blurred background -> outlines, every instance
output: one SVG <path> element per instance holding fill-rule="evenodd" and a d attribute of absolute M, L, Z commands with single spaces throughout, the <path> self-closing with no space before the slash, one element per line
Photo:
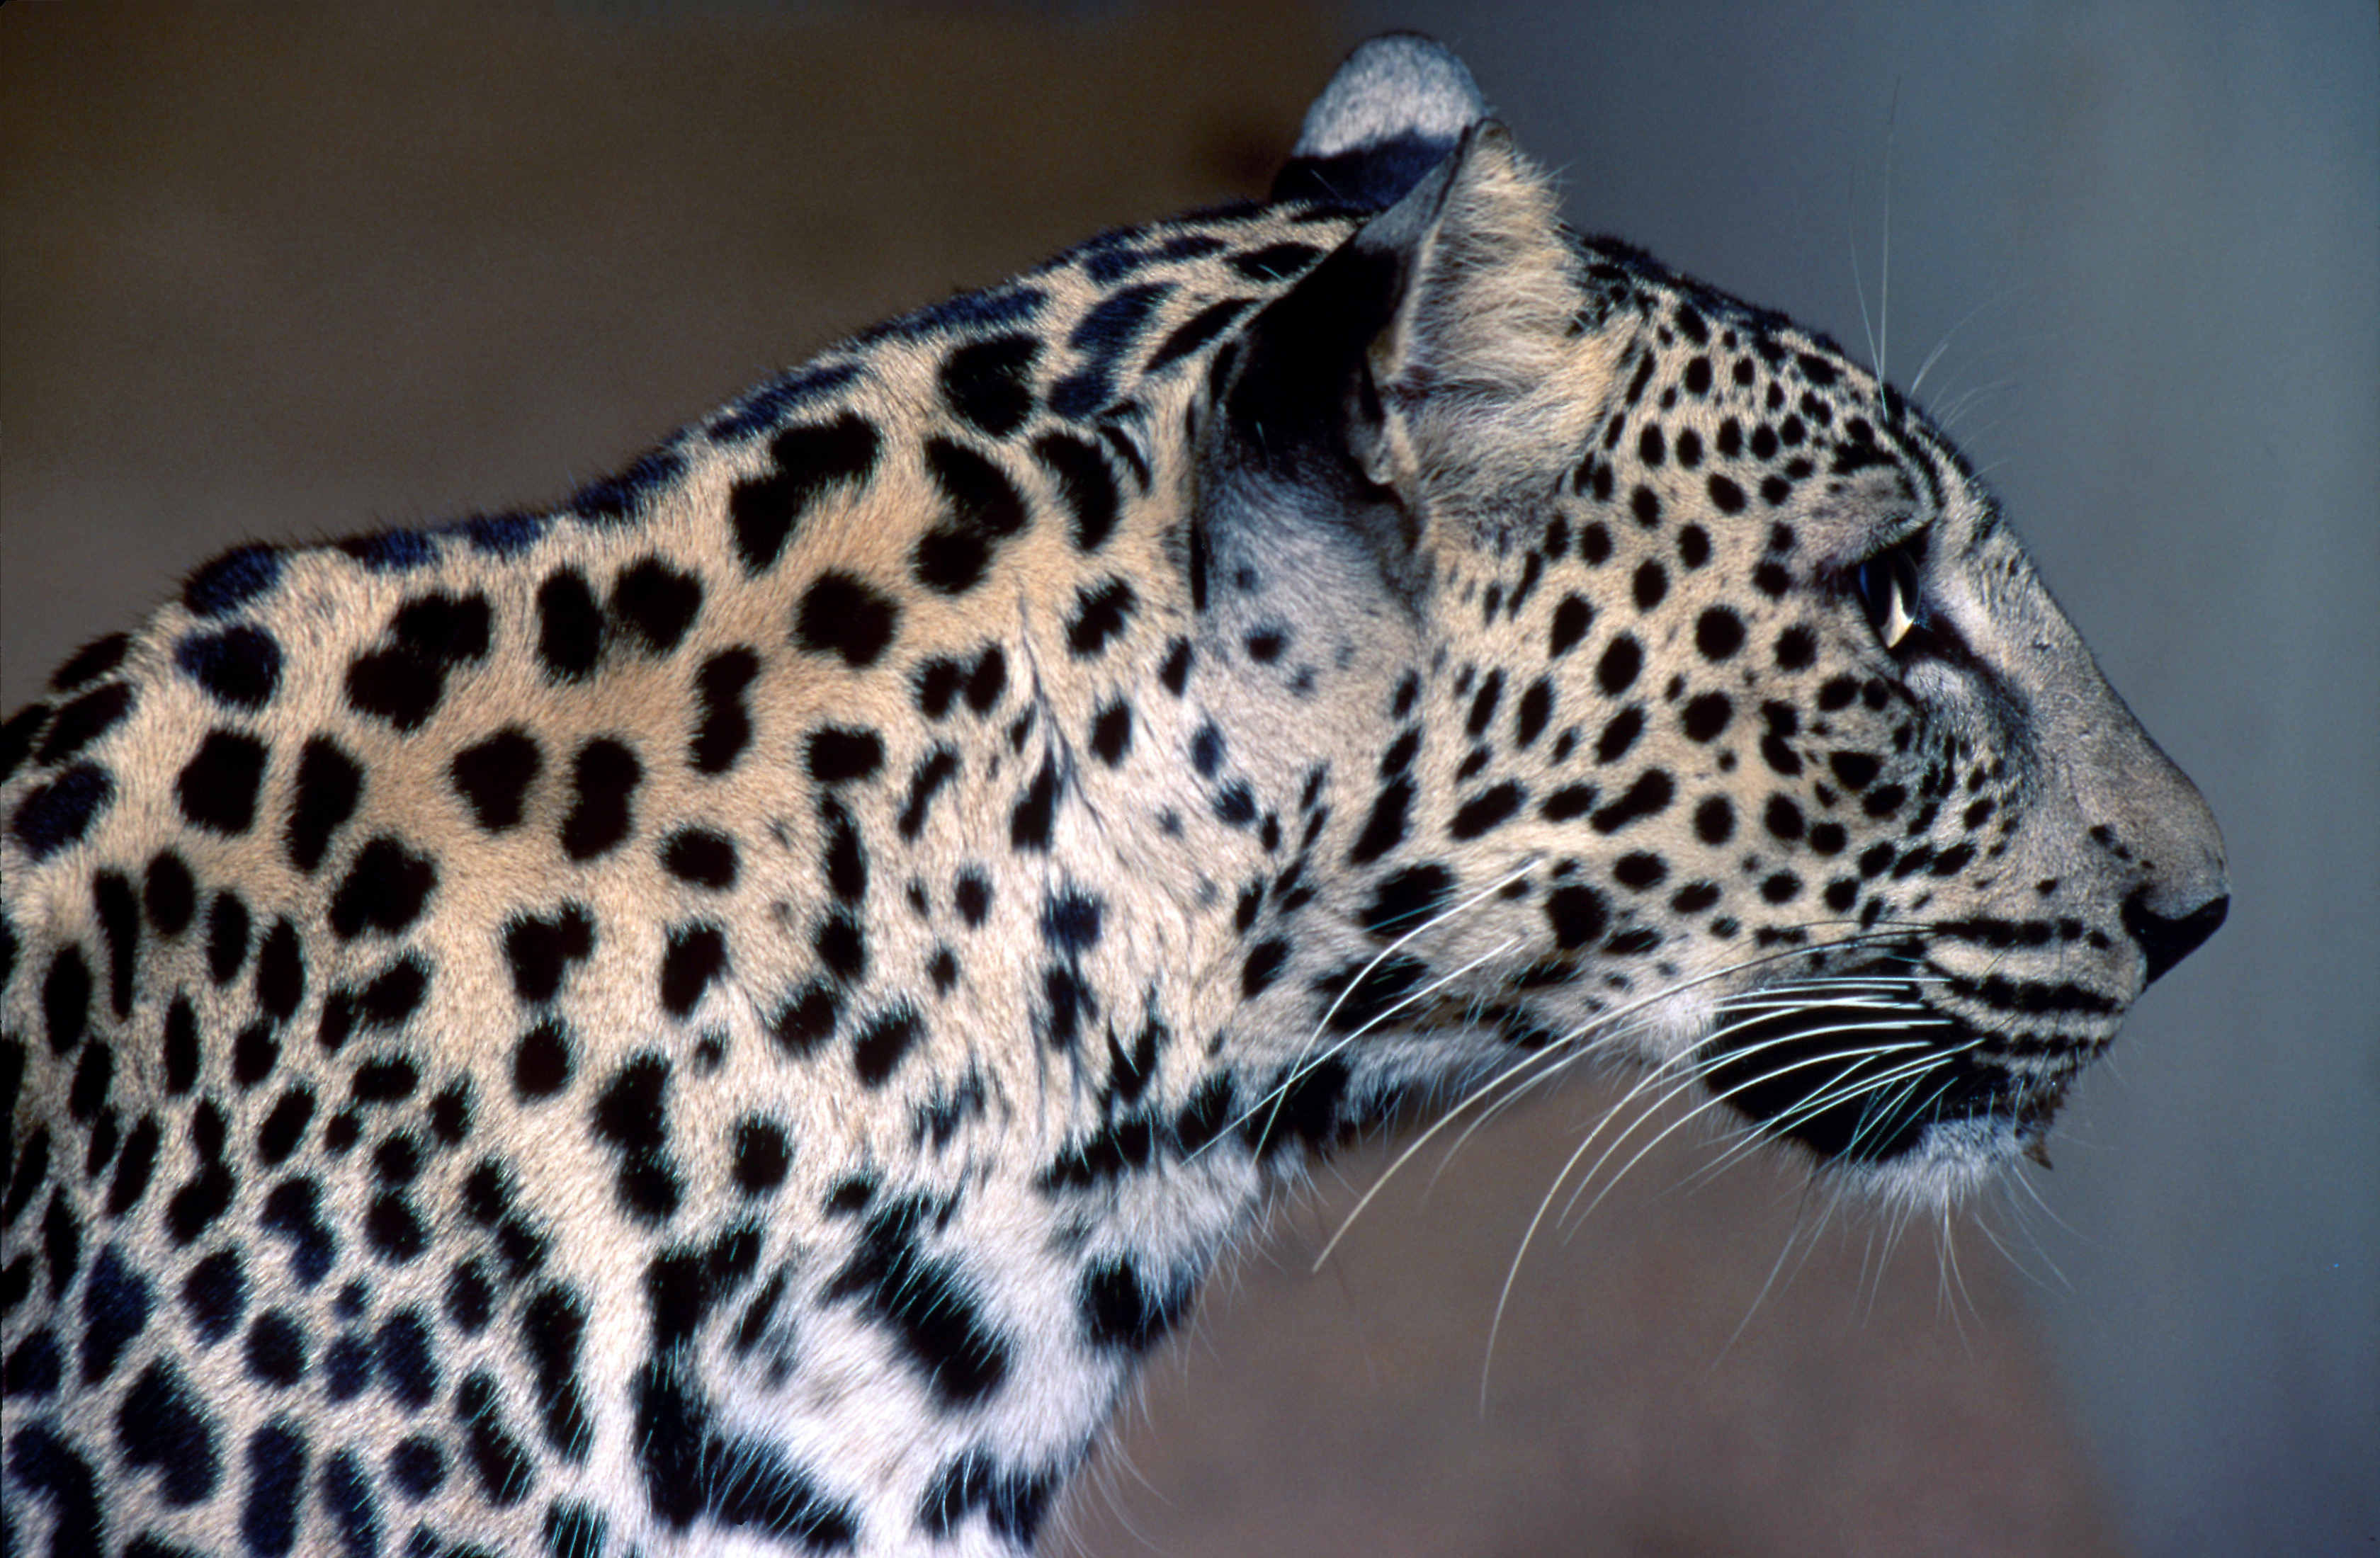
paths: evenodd
<path fill-rule="evenodd" d="M 1086 1553 L 2365 1553 L 2380 1545 L 2380 18 L 2367 0 L 2261 6 L 1669 3 L 1604 6 L 1157 5 L 515 10 L 8 6 L 0 11 L 0 699 L 11 709 L 82 639 L 130 622 L 191 564 L 238 538 L 302 538 L 551 500 L 844 331 L 1018 268 L 1094 230 L 1263 187 L 1338 55 L 1372 30 L 1415 26 L 1457 44 L 1524 147 L 1564 176 L 1569 217 L 1876 355 L 1962 439 L 2120 690 L 2215 805 L 2233 853 L 2232 922 L 2155 989 L 2061 1121 L 2056 1168 L 1941 1228 L 1888 1229 L 1767 1160 L 1700 1179 L 1706 1142 L 1657 1152 L 1575 1233 L 1531 1248 L 1488 1363 L 1495 1303 L 1532 1213 L 1611 1092 L 1585 1085 L 1537 1103 L 1403 1172 L 1317 1276 L 1306 1269 L 1387 1153 L 1341 1162 L 1208 1295 L 1070 1515 Z"/>

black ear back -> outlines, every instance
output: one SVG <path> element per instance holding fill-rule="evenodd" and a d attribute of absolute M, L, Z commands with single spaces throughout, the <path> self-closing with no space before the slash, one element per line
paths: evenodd
<path fill-rule="evenodd" d="M 1384 210 L 1405 195 L 1451 153 L 1464 132 L 1487 117 L 1487 105 L 1463 61 L 1444 46 L 1415 33 L 1392 33 L 1368 41 L 1350 54 L 1307 113 L 1299 141 L 1272 187 L 1276 200 L 1308 200 L 1362 210 Z"/>

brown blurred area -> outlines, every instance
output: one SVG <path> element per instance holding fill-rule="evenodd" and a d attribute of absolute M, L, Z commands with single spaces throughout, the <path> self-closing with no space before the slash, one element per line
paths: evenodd
<path fill-rule="evenodd" d="M 1327 6 L 1016 6 L 662 14 L 18 6 L 0 11 L 0 662 L 12 708 L 78 641 L 132 620 L 188 566 L 237 538 L 308 538 L 549 500 L 845 330 L 1015 269 L 1098 229 L 1262 188 L 1347 38 Z M 1069 1538 L 1094 1554 L 2090 1554 L 2119 1551 L 2019 1289 L 2042 1264 L 2000 1214 L 2012 1261 L 1971 1220 L 1890 1238 L 1872 1210 L 1839 1214 L 1823 1233 L 1795 1170 L 1764 1158 L 1683 1190 L 1715 1149 L 1691 1127 L 1652 1153 L 1574 1234 L 1540 1233 L 1516 1279 L 1479 1404 L 1497 1295 L 1539 1200 L 1611 1093 L 1583 1085 L 1513 1110 L 1449 1159 L 1433 1147 L 1402 1173 L 1318 1276 L 1310 1259 L 1387 1160 L 1378 1149 L 1340 1163 L 1206 1294 L 1193 1331 L 1159 1359 L 1112 1454 L 1071 1502 Z"/>

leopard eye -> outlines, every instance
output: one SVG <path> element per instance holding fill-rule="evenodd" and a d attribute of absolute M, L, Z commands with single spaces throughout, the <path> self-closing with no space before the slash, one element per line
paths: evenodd
<path fill-rule="evenodd" d="M 1919 564 L 1906 543 L 1895 546 L 1856 565 L 1850 581 L 1879 641 L 1887 650 L 1898 649 L 1920 622 Z"/>

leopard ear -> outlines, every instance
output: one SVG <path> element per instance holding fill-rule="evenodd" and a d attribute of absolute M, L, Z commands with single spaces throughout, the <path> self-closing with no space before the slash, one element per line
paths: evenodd
<path fill-rule="evenodd" d="M 1487 105 L 1464 62 L 1443 45 L 1416 33 L 1390 33 L 1366 42 L 1351 54 L 1307 112 L 1297 145 L 1272 187 L 1276 201 L 1299 200 L 1371 210 L 1384 210 L 1408 192 L 1453 151 L 1463 133 L 1487 117 Z"/>
<path fill-rule="evenodd" d="M 1468 128 L 1446 160 L 1250 323 L 1239 370 L 1224 399 L 1234 459 L 1275 477 L 1350 488 L 1342 497 L 1394 500 L 1416 520 L 1435 512 L 1492 504 L 1577 448 L 1599 406 L 1605 343 L 1577 328 L 1581 300 L 1573 248 L 1560 224 L 1549 183 L 1520 157 L 1501 126 L 1488 122 Z"/>

